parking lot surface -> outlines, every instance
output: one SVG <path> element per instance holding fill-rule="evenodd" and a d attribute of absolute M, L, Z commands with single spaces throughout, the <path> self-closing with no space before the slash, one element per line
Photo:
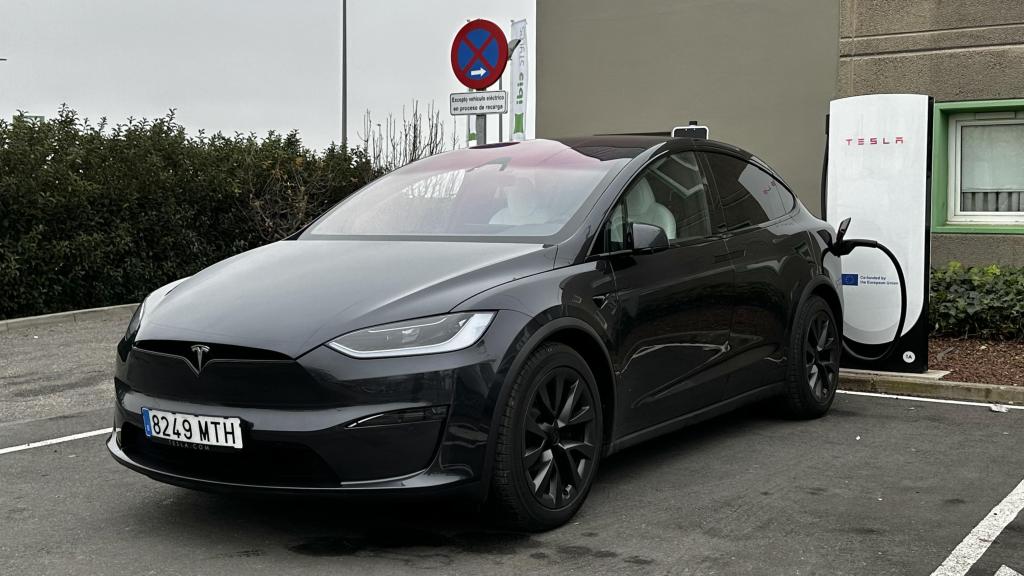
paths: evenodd
<path fill-rule="evenodd" d="M 1016 516 L 981 546 L 962 543 L 994 510 L 1016 514 L 1014 495 L 1024 476 L 1024 411 L 993 412 L 990 408 L 843 394 L 828 417 L 810 422 L 789 421 L 769 406 L 756 406 L 638 446 L 604 461 L 584 510 L 567 526 L 544 534 L 514 534 L 491 530 L 470 507 L 449 502 L 405 502 L 231 497 L 199 493 L 160 484 L 119 466 L 105 453 L 105 434 L 0 454 L 0 574 L 387 574 L 420 572 L 442 574 L 931 574 L 960 547 L 981 555 L 956 574 L 989 575 L 1024 571 L 1024 517 Z M 112 396 L 110 377 L 114 345 L 123 332 L 127 318 L 0 332 L 0 449 L 109 427 Z"/>

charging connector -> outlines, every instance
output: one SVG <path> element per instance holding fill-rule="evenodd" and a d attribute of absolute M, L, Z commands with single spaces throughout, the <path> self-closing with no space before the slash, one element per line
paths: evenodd
<path fill-rule="evenodd" d="M 843 348 L 845 353 L 862 362 L 877 362 L 887 359 L 895 352 L 905 324 L 907 309 L 907 291 L 904 273 L 895 254 L 888 248 L 875 240 L 859 239 L 846 240 L 845 235 L 850 223 L 851 219 L 847 217 L 840 225 L 836 240 L 828 246 L 826 253 L 832 253 L 839 257 L 849 255 L 855 248 L 873 248 L 881 251 L 890 259 L 896 270 L 900 287 L 901 303 L 899 320 L 897 324 L 895 336 L 883 353 L 875 357 L 869 357 L 858 354 L 851 349 L 844 335 L 843 340 Z"/>

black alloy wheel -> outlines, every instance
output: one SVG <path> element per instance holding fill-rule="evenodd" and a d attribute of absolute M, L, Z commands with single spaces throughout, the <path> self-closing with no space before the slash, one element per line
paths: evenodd
<path fill-rule="evenodd" d="M 796 314 L 791 331 L 788 368 L 785 396 L 785 404 L 792 416 L 799 418 L 817 418 L 828 412 L 836 395 L 842 343 L 841 328 L 832 309 L 825 300 L 818 296 L 811 296 Z"/>
<path fill-rule="evenodd" d="M 838 380 L 838 367 L 839 345 L 836 327 L 829 313 L 823 310 L 817 310 L 810 320 L 804 344 L 804 356 L 806 368 L 807 382 L 813 397 L 820 402 L 827 400 L 835 391 Z"/>
<path fill-rule="evenodd" d="M 596 426 L 593 400 L 588 386 L 583 383 L 581 375 L 571 368 L 562 366 L 549 372 L 540 386 L 536 388 L 523 426 L 523 453 L 522 458 L 524 470 L 531 483 L 534 496 L 548 509 L 560 509 L 577 498 L 592 473 L 596 448 Z"/>
<path fill-rule="evenodd" d="M 603 443 L 603 411 L 595 377 L 589 365 L 573 348 L 561 343 L 548 343 L 542 345 L 530 355 L 516 374 L 508 393 L 497 432 L 495 458 L 489 503 L 498 520 L 507 527 L 536 531 L 551 529 L 567 522 L 583 505 L 599 465 Z"/>

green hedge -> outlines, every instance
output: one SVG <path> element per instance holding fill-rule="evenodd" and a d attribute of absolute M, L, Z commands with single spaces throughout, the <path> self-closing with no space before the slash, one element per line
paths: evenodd
<path fill-rule="evenodd" d="M 333 147 L 318 153 L 303 147 L 297 134 L 271 134 L 261 139 L 251 135 L 188 135 L 171 114 L 158 120 L 131 120 L 120 126 L 92 125 L 67 108 L 47 122 L 17 117 L 10 122 L 0 120 L 0 319 L 136 301 L 157 286 L 187 275 L 228 256 L 286 236 L 372 178 L 373 172 L 364 152 Z"/>
<path fill-rule="evenodd" d="M 960 337 L 973 336 L 998 339 L 1024 339 L 1024 268 L 1015 268 L 992 266 L 981 268 L 966 268 L 958 262 L 952 262 L 944 268 L 932 270 L 929 312 L 933 333 Z"/>

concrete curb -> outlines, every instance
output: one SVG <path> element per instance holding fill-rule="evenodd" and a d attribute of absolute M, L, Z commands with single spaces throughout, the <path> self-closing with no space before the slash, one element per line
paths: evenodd
<path fill-rule="evenodd" d="M 121 318 L 128 319 L 137 307 L 138 303 L 127 304 L 96 308 L 71 311 L 38 316 L 26 317 L 0 321 L 0 333 L 24 328 L 45 326 L 69 322 L 80 322 L 84 321 L 109 318 L 114 319 Z"/>
<path fill-rule="evenodd" d="M 839 387 L 843 390 L 879 393 L 941 399 L 969 401 L 995 404 L 1024 405 L 1024 387 L 1016 386 L 994 385 L 945 381 L 899 374 L 881 373 L 852 373 L 841 370 Z"/>

